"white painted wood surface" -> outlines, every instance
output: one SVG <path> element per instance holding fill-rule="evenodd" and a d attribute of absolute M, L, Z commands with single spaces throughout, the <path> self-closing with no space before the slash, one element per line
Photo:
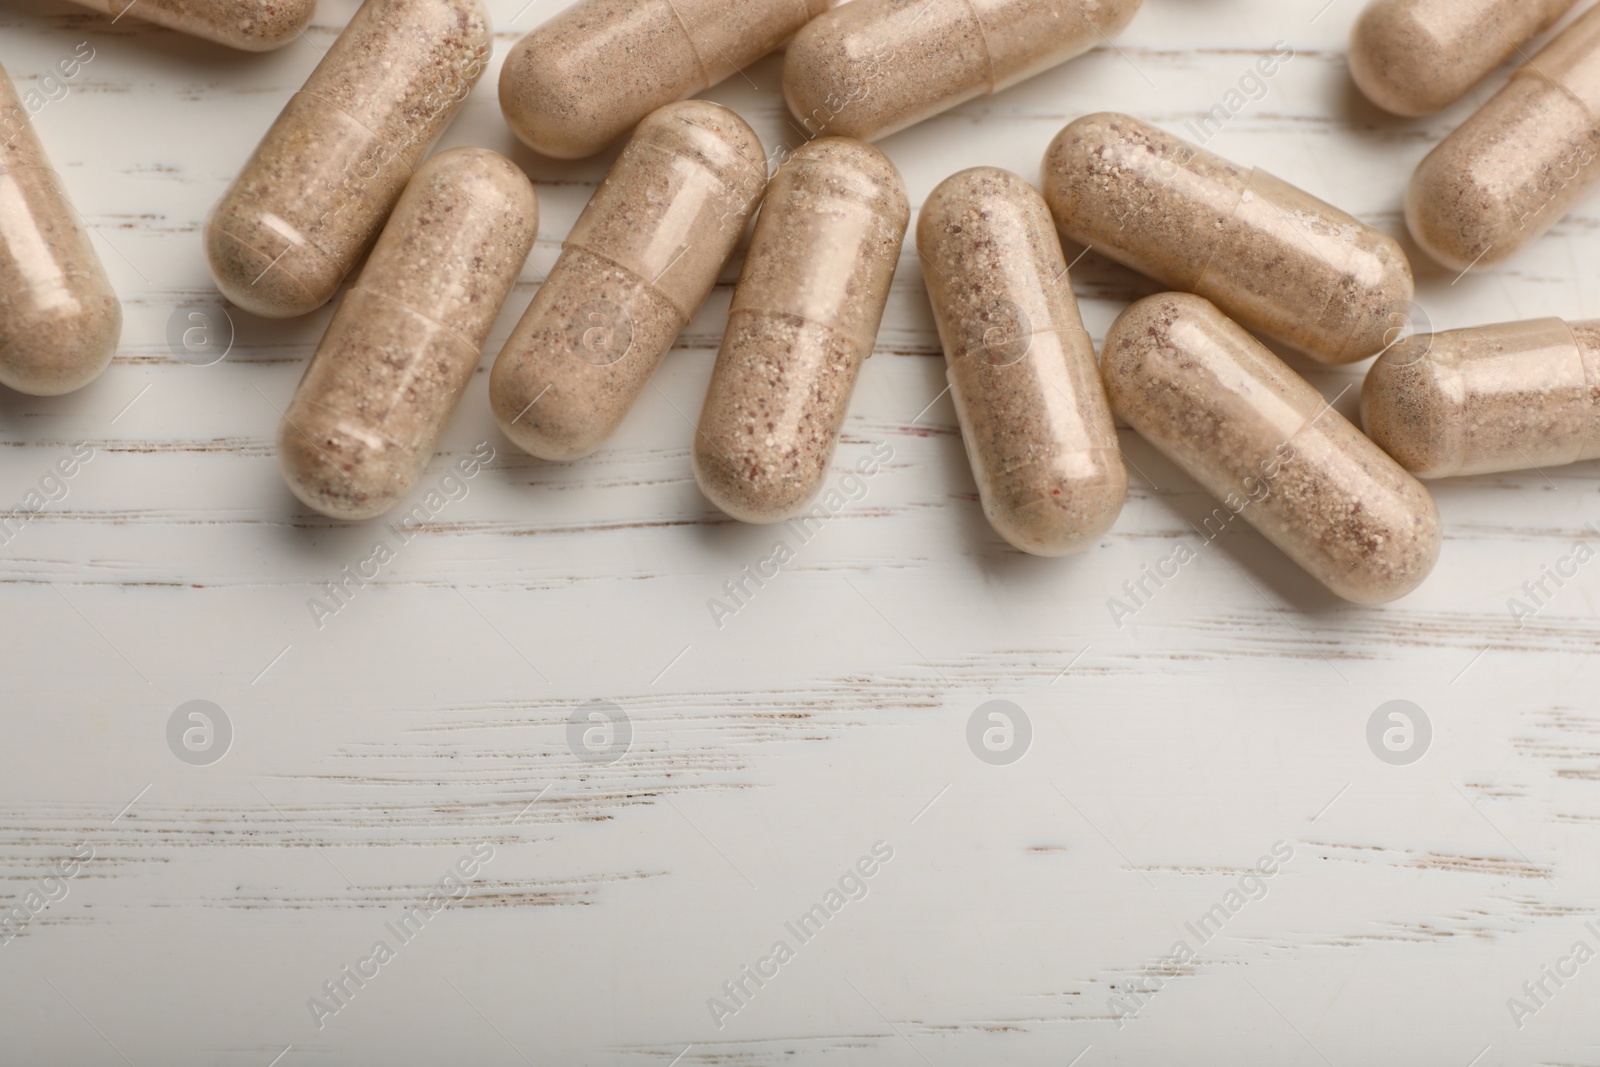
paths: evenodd
<path fill-rule="evenodd" d="M 1600 1062 L 1600 961 L 1532 1000 L 1521 988 L 1583 943 L 1600 950 L 1600 717 L 1593 694 L 1600 563 L 1581 570 L 1520 626 L 1506 603 L 1583 540 L 1600 546 L 1596 464 L 1438 484 L 1448 541 L 1423 590 L 1379 611 L 1337 604 L 1247 528 L 1225 534 L 1119 629 L 1106 602 L 1193 534 L 1209 499 L 1127 430 L 1135 489 L 1119 524 L 1096 551 L 1069 561 L 1032 560 L 1005 547 L 983 522 L 958 436 L 914 251 L 903 258 L 882 335 L 852 405 L 838 467 L 883 449 L 893 455 L 810 541 L 722 520 L 696 492 L 686 451 L 730 293 L 721 285 L 609 448 L 581 464 L 549 465 L 515 453 L 494 429 L 485 394 L 487 368 L 610 158 L 553 164 L 516 147 L 495 104 L 499 55 L 564 0 L 493 0 L 498 59 L 443 142 L 508 151 L 539 184 L 542 236 L 424 488 L 484 441 L 496 458 L 412 536 L 308 515 L 281 484 L 271 445 L 277 420 L 330 313 L 283 325 L 235 314 L 234 352 L 208 368 L 174 361 L 165 336 L 175 308 L 215 302 L 198 241 L 203 216 L 357 4 L 325 0 L 305 42 L 253 57 L 51 0 L 0 1 L 0 59 L 25 91 L 85 39 L 96 57 L 35 120 L 127 303 L 125 341 L 114 366 L 86 391 L 52 400 L 0 395 L 0 498 L 18 503 L 78 441 L 95 451 L 50 505 L 0 548 L 6 741 L 0 745 L 0 907 L 56 896 L 0 948 L 0 1063 L 93 1065 L 902 1063 L 1589 1064 Z M 1399 235 L 1403 185 L 1418 158 L 1504 80 L 1504 71 L 1442 117 L 1403 122 L 1374 111 L 1349 87 L 1342 49 L 1359 0 L 1150 0 L 1124 37 L 1077 62 L 885 141 L 916 202 L 957 168 L 997 163 L 1034 179 L 1046 143 L 1070 117 L 1126 109 L 1182 132 L 1281 39 L 1297 55 L 1212 143 Z M 1438 329 L 1537 315 L 1600 316 L 1600 204 L 1592 202 L 1510 265 L 1461 280 L 1418 260 L 1420 306 Z M 706 94 L 747 116 L 770 146 L 789 137 L 774 57 Z M 1392 767 L 1368 750 L 1368 717 L 1392 699 L 1424 708 L 1434 735 L 1421 761 Z M 221 762 L 191 767 L 168 750 L 167 721 L 191 699 L 223 708 L 234 736 Z M 968 717 L 993 698 L 1024 708 L 1033 738 L 1020 762 L 990 766 L 968 749 Z M 630 717 L 632 745 L 615 763 L 583 762 L 568 745 L 568 715 L 598 699 Z M 1089 255 L 1074 277 L 1094 336 L 1150 284 Z M 893 857 L 805 944 L 787 929 L 881 840 Z M 390 928 L 475 846 L 484 855 L 467 892 L 403 944 Z M 1293 856 L 1204 944 L 1189 928 L 1279 844 Z M 783 536 L 795 556 L 718 629 L 707 605 Z M 307 602 L 382 541 L 395 557 L 319 627 Z M 719 1027 L 707 1002 L 782 939 L 796 952 Z M 308 1002 L 382 940 L 395 951 L 319 1028 Z M 1295 361 L 1332 398 L 1365 369 L 1317 370 Z M 1150 992 L 1119 1026 L 1113 1000 L 1141 984 Z M 1161 962 L 1180 938 L 1197 954 L 1181 967 Z M 93 851 L 65 881 L 49 871 Z"/>

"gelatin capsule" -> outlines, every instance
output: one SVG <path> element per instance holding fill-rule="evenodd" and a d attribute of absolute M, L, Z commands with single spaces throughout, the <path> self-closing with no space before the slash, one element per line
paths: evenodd
<path fill-rule="evenodd" d="M 1054 223 L 1042 198 L 1026 181 L 1009 171 L 984 166 L 955 174 L 935 188 L 920 212 L 916 234 L 925 280 L 947 361 L 951 393 L 985 514 L 994 528 L 1013 547 L 1040 556 L 1062 556 L 1087 549 L 1110 529 L 1126 500 L 1128 480 L 1091 340 L 1083 326 Z"/>
<path fill-rule="evenodd" d="M 809 22 L 787 49 L 784 65 L 784 93 L 790 109 L 812 136 L 826 133 L 875 141 L 982 95 L 998 92 L 1089 51 L 1127 27 L 1143 0 L 853 0 Z"/>
<path fill-rule="evenodd" d="M 420 160 L 459 109 L 487 63 L 491 42 L 490 22 L 480 0 L 366 0 L 302 88 L 291 99 L 207 222 L 205 240 L 212 275 L 223 296 L 251 313 L 274 318 L 304 315 L 324 305 L 371 245 Z"/>
<path fill-rule="evenodd" d="M 1353 80 L 1370 101 L 1389 112 L 1406 116 L 1429 115 L 1450 105 L 1519 50 L 1522 45 L 1553 24 L 1576 4 L 1575 0 L 1371 0 L 1357 20 L 1348 47 L 1348 61 Z"/>
<path fill-rule="evenodd" d="M 122 309 L 88 235 L 47 158 L 39 139 L 7 73 L 0 67 L 0 384 L 30 395 L 59 395 L 85 386 L 105 369 L 115 352 L 121 335 Z"/>
<path fill-rule="evenodd" d="M 1600 6 L 1589 9 L 1513 75 L 1507 85 L 1425 157 L 1413 176 L 1406 198 L 1406 219 L 1412 235 L 1430 256 L 1455 271 L 1499 264 L 1546 232 L 1600 182 L 1600 151 Z"/>
<path fill-rule="evenodd" d="M 316 0 L 72 0 L 82 6 L 114 16 L 114 21 L 125 15 L 234 48 L 250 51 L 267 51 L 287 45 L 295 39 L 310 21 L 315 11 Z"/>
<path fill-rule="evenodd" d="M 521 449 L 544 459 L 571 460 L 591 454 L 615 431 L 675 339 L 704 301 L 763 195 L 767 168 L 758 136 L 734 112 L 710 102 L 695 100 L 669 104 L 645 118 L 572 229 L 557 261 L 495 362 L 490 383 L 491 404 L 502 431 Z"/>
<path fill-rule="evenodd" d="M 827 0 L 581 0 L 523 37 L 508 54 L 499 81 L 500 102 L 508 124 L 520 139 L 543 155 L 564 159 L 590 156 L 629 132 L 642 118 L 665 104 L 686 98 L 724 80 L 770 52 L 826 7 Z"/>
<path fill-rule="evenodd" d="M 1367 433 L 1405 468 L 1424 479 L 1547 467 L 1600 458 L 1600 320 L 1568 323 L 1556 317 L 1406 337 L 1381 356 L 1369 371 L 1362 390 L 1362 417 Z"/>
<path fill-rule="evenodd" d="M 1114 323 L 1104 343 L 1102 371 L 1114 411 L 1222 503 L 1203 523 L 1206 539 L 1218 537 L 1236 518 L 1242 518 L 1339 597 L 1364 605 L 1390 602 L 1414 590 L 1435 566 L 1441 539 L 1437 509 L 1426 489 L 1334 409 L 1275 355 L 1207 300 L 1188 294 L 1168 292 L 1133 303 Z"/>
<path fill-rule="evenodd" d="M 344 298 L 302 380 L 279 428 L 278 449 L 284 477 L 298 498 L 316 511 L 340 519 L 364 519 L 383 513 L 405 498 L 434 454 L 438 440 L 479 364 L 481 346 L 524 264 L 538 230 L 538 204 L 532 184 L 512 162 L 489 150 L 460 148 L 439 155 L 422 166 L 410 182 L 355 285 Z"/>
<path fill-rule="evenodd" d="M 909 207 L 900 175 L 884 154 L 864 143 L 842 138 L 822 138 L 808 142 L 782 163 L 769 186 L 731 305 L 728 324 L 711 377 L 692 452 L 694 474 L 703 494 L 727 514 L 745 522 L 774 523 L 798 514 L 822 488 L 861 365 L 872 351 L 909 219 Z"/>
<path fill-rule="evenodd" d="M 1065 127 L 1050 145 L 1044 160 L 1044 195 L 1061 230 L 1072 239 L 1173 288 L 1205 297 L 1241 324 L 1291 346 L 1324 363 L 1341 364 L 1368 358 L 1385 347 L 1391 331 L 1406 323 L 1413 298 L 1413 276 L 1404 252 L 1393 238 L 1261 170 L 1245 169 L 1131 116 L 1105 112 L 1083 117 Z"/>

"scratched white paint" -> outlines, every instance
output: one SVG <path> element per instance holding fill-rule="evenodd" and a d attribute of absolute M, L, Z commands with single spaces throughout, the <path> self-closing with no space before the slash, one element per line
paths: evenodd
<path fill-rule="evenodd" d="M 6 741 L 0 745 L 0 906 L 56 896 L 0 948 L 0 1063 L 97 1065 L 894 1063 L 1595 1064 L 1600 962 L 1572 963 L 1574 942 L 1593 946 L 1600 835 L 1600 716 L 1592 699 L 1600 570 L 1585 569 L 1520 627 L 1505 604 L 1600 519 L 1594 464 L 1439 485 L 1448 541 L 1436 575 L 1411 599 L 1377 611 L 1338 604 L 1243 528 L 1207 548 L 1120 630 L 1106 600 L 1173 551 L 1212 504 L 1184 477 L 1125 430 L 1135 489 L 1116 530 L 1082 559 L 1039 561 L 1008 550 L 980 518 L 913 250 L 903 258 L 879 344 L 850 410 L 841 463 L 890 447 L 885 468 L 719 630 L 706 604 L 782 534 L 724 522 L 696 493 L 686 450 L 730 293 L 720 287 L 610 447 L 588 462 L 558 467 L 515 454 L 494 429 L 479 376 L 425 485 L 483 441 L 498 457 L 414 537 L 309 516 L 282 487 L 271 450 L 275 424 L 330 313 L 283 325 L 236 315 L 235 352 L 210 368 L 174 362 L 164 336 L 174 307 L 213 299 L 197 238 L 204 214 L 357 4 L 324 0 L 308 39 L 271 56 L 244 56 L 52 0 L 0 2 L 0 58 L 23 89 L 86 39 L 96 59 L 36 120 L 128 306 L 124 349 L 100 382 L 64 399 L 0 398 L 0 499 L 17 501 L 77 442 L 96 450 L 60 499 L 0 548 Z M 1409 168 L 1506 75 L 1438 118 L 1401 122 L 1376 113 L 1349 89 L 1342 56 L 1354 0 L 1153 0 L 1112 48 L 885 141 L 916 202 L 958 168 L 998 163 L 1034 178 L 1047 140 L 1072 116 L 1128 109 L 1181 132 L 1281 40 L 1297 55 L 1210 147 L 1294 181 L 1395 234 Z M 1600 205 L 1591 203 L 1509 266 L 1460 281 L 1419 261 L 1420 305 L 1438 329 L 1535 315 L 1600 316 Z M 544 214 L 540 243 L 490 342 L 485 371 L 610 158 L 553 164 L 518 148 L 498 116 L 492 68 L 444 140 L 506 150 L 537 180 Z M 191 767 L 168 750 L 167 719 L 191 699 L 223 708 L 235 737 L 220 763 Z M 1397 698 L 1425 709 L 1434 739 L 1420 763 L 1391 767 L 1367 748 L 1368 717 Z M 1020 762 L 991 766 L 967 748 L 968 717 L 992 698 L 1024 708 L 1033 738 Z M 770 146 L 789 136 L 772 58 L 707 94 L 748 117 Z M 626 712 L 633 743 L 616 763 L 583 762 L 568 744 L 567 716 L 596 699 Z M 1073 272 L 1095 337 L 1147 283 L 1090 255 Z M 893 856 L 804 944 L 787 929 L 880 842 Z M 319 628 L 307 601 L 384 538 L 395 558 Z M 307 1002 L 382 939 L 394 953 L 318 1030 Z M 792 957 L 717 1028 L 707 1003 L 782 940 Z M 403 942 L 390 930 L 467 856 L 471 890 Z M 1290 854 L 1203 943 L 1190 928 L 1278 847 Z M 491 0 L 501 53 L 563 0 Z M 1578 969 L 1516 1025 L 1506 1003 L 1547 966 Z M 1361 375 L 1298 364 L 1331 399 Z"/>

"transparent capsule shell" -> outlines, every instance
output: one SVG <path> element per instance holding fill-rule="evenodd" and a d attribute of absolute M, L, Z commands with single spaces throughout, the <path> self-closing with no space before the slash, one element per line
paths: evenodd
<path fill-rule="evenodd" d="M 80 5 L 121 19 L 124 15 L 237 49 L 257 52 L 277 49 L 294 41 L 309 23 L 315 12 L 317 0 L 72 0 Z"/>
<path fill-rule="evenodd" d="M 107 367 L 119 344 L 123 311 L 87 230 L 45 154 L 44 149 L 6 71 L 0 67 L 0 384 L 26 394 L 45 396 L 64 394 L 87 385 Z"/>
<path fill-rule="evenodd" d="M 492 406 L 501 430 L 523 451 L 550 460 L 573 460 L 593 453 L 618 427 L 675 339 L 704 302 L 761 198 L 767 181 L 761 141 L 732 110 L 695 99 L 663 106 L 643 121 L 564 241 L 562 253 L 496 360 L 489 383 Z"/>
<path fill-rule="evenodd" d="M 304 504 L 329 517 L 355 520 L 383 514 L 406 497 L 427 465 L 479 362 L 481 346 L 522 268 L 538 231 L 538 207 L 534 188 L 518 167 L 492 150 L 461 148 L 440 154 L 421 167 L 405 191 L 357 281 L 342 301 L 281 422 L 278 439 L 279 462 L 288 485 Z"/>
<path fill-rule="evenodd" d="M 1022 177 L 998 168 L 982 167 L 960 172 L 935 187 L 918 216 L 917 239 L 925 280 L 947 363 L 951 393 L 986 517 L 1008 544 L 1040 556 L 1065 556 L 1091 547 L 1112 526 L 1126 499 L 1128 481 L 1091 339 L 1084 329 L 1053 220 L 1041 196 Z"/>
<path fill-rule="evenodd" d="M 257 316 L 284 318 L 307 314 L 326 304 L 375 239 L 419 162 L 459 109 L 488 62 L 492 34 L 481 0 L 366 0 L 299 92 L 292 97 L 206 223 L 205 245 L 212 276 L 225 298 Z"/>
<path fill-rule="evenodd" d="M 860 368 L 872 351 L 909 219 L 909 207 L 900 175 L 885 155 L 866 144 L 843 138 L 822 138 L 805 143 L 782 164 L 769 185 L 731 305 L 729 320 L 708 387 L 692 449 L 694 475 L 705 497 L 733 518 L 752 523 L 774 523 L 799 514 L 823 486 Z"/>
<path fill-rule="evenodd" d="M 1412 236 L 1428 255 L 1452 270 L 1462 272 L 1500 264 L 1548 231 L 1600 182 L 1600 8 L 1591 8 L 1553 39 L 1490 100 L 1431 151 L 1417 167 L 1406 194 L 1406 220 Z"/>
<path fill-rule="evenodd" d="M 1573 7 L 1578 0 L 1422 0 L 1372 0 L 1363 10 L 1352 31 L 1348 49 L 1348 61 L 1353 80 L 1371 102 L 1389 112 L 1405 116 L 1427 116 L 1448 107 Z"/>
<path fill-rule="evenodd" d="M 1045 155 L 1043 193 L 1060 228 L 1070 238 L 1165 285 L 1206 298 L 1244 326 L 1296 348 L 1322 363 L 1341 364 L 1368 358 L 1384 348 L 1396 328 L 1407 322 L 1415 289 L 1411 266 L 1395 239 L 1260 169 L 1244 168 L 1140 120 L 1113 112 L 1076 119 L 1058 134 Z"/>
<path fill-rule="evenodd" d="M 1363 424 L 1368 434 L 1405 468 L 1423 479 L 1546 468 L 1600 458 L 1600 320 L 1569 323 L 1555 317 L 1405 337 L 1376 361 L 1364 381 L 1361 402 Z"/>
<path fill-rule="evenodd" d="M 808 136 L 835 135 L 875 141 L 982 95 L 998 92 L 1088 51 L 1125 29 L 1143 0 L 852 0 L 809 22 L 786 50 L 783 76 L 786 102 Z"/>
<path fill-rule="evenodd" d="M 1403 597 L 1420 585 L 1435 565 L 1442 541 L 1438 512 L 1426 488 L 1328 404 L 1319 393 L 1251 335 L 1202 297 L 1168 292 L 1133 303 L 1111 326 L 1102 353 L 1102 372 L 1114 412 L 1220 502 L 1196 530 L 1210 541 L 1242 518 L 1337 596 L 1359 604 L 1380 604 Z"/>
<path fill-rule="evenodd" d="M 562 159 L 588 157 L 626 134 L 645 116 L 668 103 L 685 99 L 728 78 L 776 48 L 827 7 L 827 0 L 581 0 L 524 36 L 511 50 L 501 70 L 499 89 L 502 110 L 510 127 L 523 142 L 541 154 Z"/>

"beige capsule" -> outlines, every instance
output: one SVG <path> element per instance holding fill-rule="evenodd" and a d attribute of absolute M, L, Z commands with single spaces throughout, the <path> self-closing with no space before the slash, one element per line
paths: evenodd
<path fill-rule="evenodd" d="M 1362 391 L 1362 419 L 1367 433 L 1406 469 L 1425 479 L 1557 466 L 1600 457 L 1600 320 L 1569 323 L 1555 317 L 1406 337 L 1378 359 L 1368 373 Z"/>
<path fill-rule="evenodd" d="M 508 54 L 498 83 L 502 110 L 513 132 L 534 150 L 557 159 L 590 156 L 629 132 L 643 117 L 665 104 L 686 98 L 724 80 L 773 50 L 827 6 L 827 0 L 581 0 L 523 37 Z"/>
<path fill-rule="evenodd" d="M 783 88 L 790 109 L 811 136 L 826 133 L 871 141 L 882 138 L 979 96 L 998 92 L 1090 50 L 1126 28 L 1143 0 L 853 0 L 808 23 L 786 50 Z"/>
<path fill-rule="evenodd" d="M 909 207 L 900 175 L 885 155 L 866 144 L 843 138 L 823 138 L 807 142 L 783 163 L 769 185 L 731 305 L 728 324 L 707 391 L 691 455 L 695 477 L 704 495 L 727 514 L 745 522 L 770 523 L 797 515 L 821 490 L 862 363 L 872 352 L 909 219 Z"/>
<path fill-rule="evenodd" d="M 316 9 L 316 0 L 72 0 L 82 6 L 120 18 L 125 15 L 241 50 L 266 51 L 284 46 L 295 40 L 310 21 Z"/>
<path fill-rule="evenodd" d="M 645 118 L 572 229 L 555 264 L 495 362 L 490 383 L 491 404 L 502 431 L 522 450 L 550 460 L 571 460 L 591 454 L 615 431 L 673 342 L 705 300 L 765 189 L 766 165 L 758 136 L 732 111 L 707 101 L 669 103 Z"/>
<path fill-rule="evenodd" d="M 1330 364 L 1352 363 L 1378 353 L 1407 321 L 1415 288 L 1410 264 L 1395 239 L 1259 169 L 1243 168 L 1140 120 L 1122 114 L 1100 113 L 1080 118 L 1060 131 L 1044 159 L 1044 196 L 1065 235 L 1168 286 L 1205 297 L 1243 325 Z"/>
<path fill-rule="evenodd" d="M 1501 263 L 1551 228 L 1600 182 L 1600 12 L 1599 6 L 1589 9 L 1516 72 L 1506 86 L 1427 155 L 1414 173 L 1406 198 L 1406 220 L 1414 238 L 1430 256 L 1456 272 Z"/>
<path fill-rule="evenodd" d="M 304 85 L 290 100 L 206 223 L 205 242 L 211 273 L 221 293 L 244 310 L 269 318 L 304 315 L 324 305 L 371 245 L 420 160 L 459 109 L 488 61 L 492 37 L 489 18 L 480 0 L 366 0 Z"/>
<path fill-rule="evenodd" d="M 1103 346 L 1102 371 L 1114 411 L 1221 503 L 1203 523 L 1206 538 L 1218 537 L 1236 518 L 1242 518 L 1339 597 L 1361 604 L 1381 604 L 1411 593 L 1433 569 L 1441 546 L 1438 512 L 1426 488 L 1337 412 L 1303 379 L 1209 301 L 1189 294 L 1166 293 L 1133 303 L 1114 323 Z"/>
<path fill-rule="evenodd" d="M 1370 101 L 1389 112 L 1409 117 L 1431 114 L 1449 106 L 1542 31 L 1557 22 L 1578 0 L 1371 0 L 1357 20 L 1349 42 L 1348 61 L 1353 80 Z"/>
<path fill-rule="evenodd" d="M 917 239 L 925 280 L 947 361 L 951 393 L 985 514 L 996 531 L 1016 549 L 1042 556 L 1062 556 L 1087 549 L 1111 528 L 1126 499 L 1128 481 L 1091 339 L 1084 329 L 1053 220 L 1041 196 L 1021 177 L 999 168 L 981 167 L 960 172 L 935 187 L 918 216 Z"/>
<path fill-rule="evenodd" d="M 298 498 L 316 511 L 340 519 L 364 519 L 386 512 L 407 495 L 435 452 L 438 440 L 478 365 L 481 346 L 524 264 L 538 230 L 538 204 L 532 184 L 510 160 L 488 150 L 461 147 L 429 160 L 410 182 L 355 285 L 343 299 L 279 426 L 278 451 L 285 480 Z"/>
<path fill-rule="evenodd" d="M 31 395 L 56 395 L 76 390 L 96 378 L 109 363 L 121 338 L 122 310 L 88 235 L 51 165 L 7 73 L 0 67 L 0 384 Z"/>

